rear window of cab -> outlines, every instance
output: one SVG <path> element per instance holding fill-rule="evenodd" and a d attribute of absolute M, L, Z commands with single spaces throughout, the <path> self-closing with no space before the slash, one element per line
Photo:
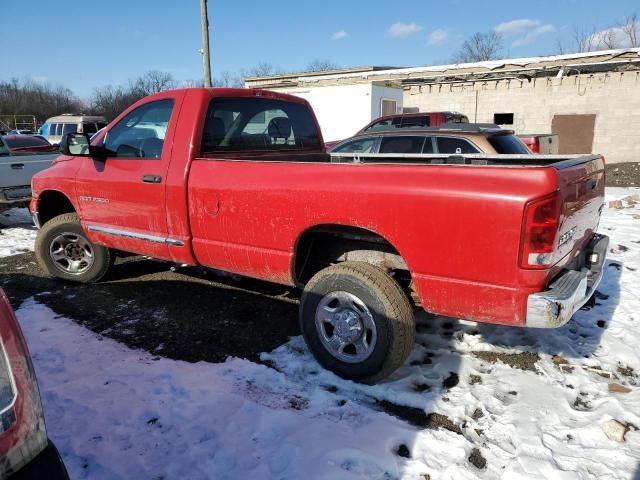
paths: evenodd
<path fill-rule="evenodd" d="M 268 151 L 320 149 L 320 141 L 316 125 L 308 108 L 303 104 L 273 99 L 248 97 L 244 98 L 217 98 L 212 100 L 208 108 L 203 132 L 201 154 L 224 152 Z"/>

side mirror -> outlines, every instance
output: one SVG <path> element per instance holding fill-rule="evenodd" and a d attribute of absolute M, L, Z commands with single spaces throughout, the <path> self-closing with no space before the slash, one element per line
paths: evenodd
<path fill-rule="evenodd" d="M 92 156 L 92 149 L 90 145 L 90 139 L 88 134 L 74 132 L 66 135 L 62 140 L 60 144 L 60 152 L 66 155 L 79 156 Z"/>

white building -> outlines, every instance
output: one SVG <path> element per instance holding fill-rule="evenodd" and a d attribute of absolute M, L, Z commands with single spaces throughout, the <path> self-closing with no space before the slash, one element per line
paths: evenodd
<path fill-rule="evenodd" d="M 309 100 L 316 111 L 326 141 L 341 139 L 353 134 L 376 116 L 391 111 L 391 100 L 396 100 L 396 110 L 413 111 L 460 111 L 476 122 L 497 123 L 513 129 L 518 133 L 555 133 L 560 136 L 560 153 L 603 153 L 610 163 L 640 161 L 640 48 L 451 65 L 405 68 L 370 68 L 284 75 L 246 79 L 246 87 L 263 88 L 300 95 Z"/>

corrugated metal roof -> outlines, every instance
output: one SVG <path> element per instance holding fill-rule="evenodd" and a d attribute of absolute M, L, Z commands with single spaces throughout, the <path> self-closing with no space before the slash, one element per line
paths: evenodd
<path fill-rule="evenodd" d="M 351 72 L 349 68 L 342 71 L 310 72 L 302 74 L 292 74 L 250 78 L 245 79 L 248 87 L 253 83 L 277 85 L 286 80 L 300 84 L 324 81 L 373 80 L 410 78 L 449 75 L 462 75 L 492 72 L 505 72 L 521 70 L 555 68 L 563 66 L 570 66 L 632 62 L 640 62 L 640 48 L 623 49 L 547 56 L 495 60 L 482 62 L 404 68 L 364 67 Z"/>

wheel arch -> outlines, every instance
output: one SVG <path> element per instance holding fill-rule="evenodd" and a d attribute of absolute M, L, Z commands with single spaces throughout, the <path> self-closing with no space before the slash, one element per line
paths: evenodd
<path fill-rule="evenodd" d="M 292 276 L 296 284 L 300 286 L 305 284 L 315 273 L 329 265 L 346 261 L 359 261 L 369 263 L 391 271 L 403 271 L 410 276 L 409 268 L 405 260 L 395 246 L 381 234 L 369 228 L 331 223 L 314 225 L 308 228 L 300 234 L 295 244 L 292 265 Z"/>
<path fill-rule="evenodd" d="M 67 213 L 77 213 L 77 210 L 67 195 L 57 190 L 49 189 L 39 194 L 37 202 L 37 207 L 38 217 L 41 225 L 43 225 L 52 219 L 60 215 Z"/>

